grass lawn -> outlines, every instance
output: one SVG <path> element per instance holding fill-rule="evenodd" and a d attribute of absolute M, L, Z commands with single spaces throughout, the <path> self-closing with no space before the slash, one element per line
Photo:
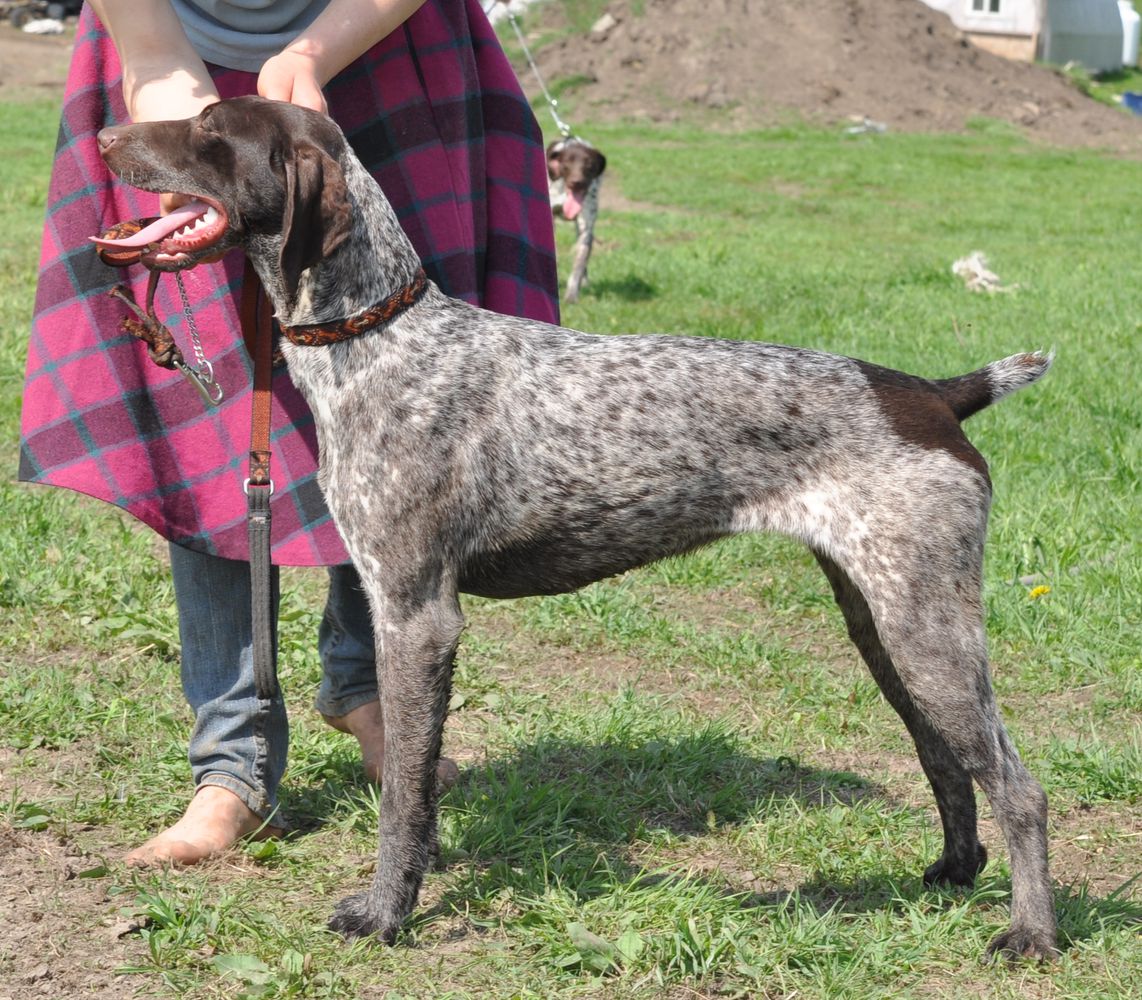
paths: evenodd
<path fill-rule="evenodd" d="M 1008 920 L 1010 881 L 1005 848 L 984 802 L 981 829 L 993 860 L 971 893 L 925 891 L 919 873 L 939 853 L 939 821 L 906 735 L 847 641 L 824 580 L 807 553 L 780 538 L 744 537 L 565 596 L 505 603 L 469 599 L 445 745 L 464 773 L 442 804 L 443 869 L 429 876 L 404 949 L 346 943 L 323 928 L 333 904 L 371 875 L 378 795 L 359 778 L 352 748 L 309 708 L 320 672 L 314 649 L 324 578 L 314 570 L 285 573 L 281 677 L 295 719 L 285 805 L 300 834 L 189 872 L 134 874 L 120 864 L 122 852 L 180 813 L 190 786 L 185 747 L 190 717 L 178 690 L 177 631 L 161 544 L 113 510 L 67 493 L 13 485 L 24 350 L 56 109 L 50 102 L 1 105 L 0 383 L 0 656 L 0 893 L 16 918 L 0 936 L 0 996 L 323 997 L 1119 997 L 1142 996 L 1142 840 L 1142 563 L 1139 548 L 1141 294 L 1139 164 L 1096 153 L 1035 148 L 991 121 L 962 136 L 887 135 L 856 138 L 801 127 L 732 136 L 691 127 L 581 126 L 610 160 L 590 286 L 564 321 L 590 331 L 671 331 L 808 345 L 939 378 L 1024 349 L 1055 348 L 1058 360 L 1047 380 L 971 420 L 968 433 L 990 461 L 995 489 L 985 593 L 996 688 L 1014 739 L 1051 798 L 1051 844 L 1064 956 L 1055 967 L 981 967 L 977 957 Z M 970 294 L 950 272 L 951 261 L 979 248 L 1013 291 L 993 296 Z"/>

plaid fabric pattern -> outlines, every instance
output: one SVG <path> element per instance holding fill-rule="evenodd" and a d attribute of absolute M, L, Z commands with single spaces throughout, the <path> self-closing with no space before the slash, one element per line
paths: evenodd
<path fill-rule="evenodd" d="M 143 346 L 118 330 L 125 309 L 106 292 L 128 276 L 141 303 L 146 281 L 144 269 L 115 270 L 101 264 L 87 238 L 122 220 L 157 214 L 157 197 L 122 185 L 104 167 L 95 142 L 99 128 L 126 120 L 116 50 L 87 7 L 79 22 L 51 180 L 25 385 L 19 479 L 64 487 L 116 504 L 177 544 L 229 558 L 248 558 L 243 483 L 249 446 L 251 367 L 241 342 L 237 312 L 243 271 L 239 253 L 183 273 L 203 347 L 227 398 L 210 411 L 183 377 L 151 364 Z M 386 193 L 433 279 L 448 293 L 494 310 L 555 322 L 558 318 L 557 282 L 542 136 L 518 82 L 476 0 L 429 0 L 404 25 L 350 66 L 325 89 L 331 113 Z M 317 448 L 312 416 L 283 369 L 273 382 L 273 560 L 284 565 L 332 565 L 348 559 L 323 501 L 316 479 Z M 189 333 L 174 279 L 164 275 L 155 304 L 189 357 Z M 223 97 L 256 92 L 256 75 L 214 67 L 214 78 Z"/>

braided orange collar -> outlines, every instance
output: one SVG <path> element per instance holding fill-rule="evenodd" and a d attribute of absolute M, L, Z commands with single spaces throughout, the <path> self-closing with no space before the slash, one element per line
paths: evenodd
<path fill-rule="evenodd" d="M 411 283 L 357 315 L 332 322 L 281 328 L 282 333 L 291 343 L 301 346 L 325 346 L 352 338 L 390 321 L 411 307 L 422 297 L 428 286 L 427 274 L 419 268 Z"/>

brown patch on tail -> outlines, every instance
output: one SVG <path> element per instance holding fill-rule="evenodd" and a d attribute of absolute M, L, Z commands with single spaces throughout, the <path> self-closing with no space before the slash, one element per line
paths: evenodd
<path fill-rule="evenodd" d="M 964 375 L 932 382 L 960 421 L 964 420 L 1008 395 L 1036 381 L 1046 373 L 1053 361 L 1053 355 L 1040 352 L 1031 352 L 1011 356 Z"/>
<path fill-rule="evenodd" d="M 1048 371 L 1053 361 L 1053 353 L 1031 352 L 1011 356 L 964 375 L 940 380 L 928 380 L 860 361 L 854 362 L 865 376 L 881 408 L 896 434 L 906 441 L 923 448 L 944 450 L 988 479 L 987 463 L 962 432 L 960 423 L 989 405 L 1038 380 Z"/>
<path fill-rule="evenodd" d="M 867 379 L 881 409 L 896 434 L 905 441 L 928 450 L 944 450 L 977 471 L 988 481 L 988 464 L 962 432 L 957 415 L 935 382 L 857 360 L 855 364 Z"/>

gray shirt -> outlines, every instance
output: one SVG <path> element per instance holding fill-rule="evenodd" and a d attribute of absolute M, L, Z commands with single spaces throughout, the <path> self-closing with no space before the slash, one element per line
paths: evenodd
<path fill-rule="evenodd" d="M 279 52 L 313 21 L 329 0 L 170 0 L 192 45 L 204 61 L 232 69 L 258 72 L 266 60 Z"/>

